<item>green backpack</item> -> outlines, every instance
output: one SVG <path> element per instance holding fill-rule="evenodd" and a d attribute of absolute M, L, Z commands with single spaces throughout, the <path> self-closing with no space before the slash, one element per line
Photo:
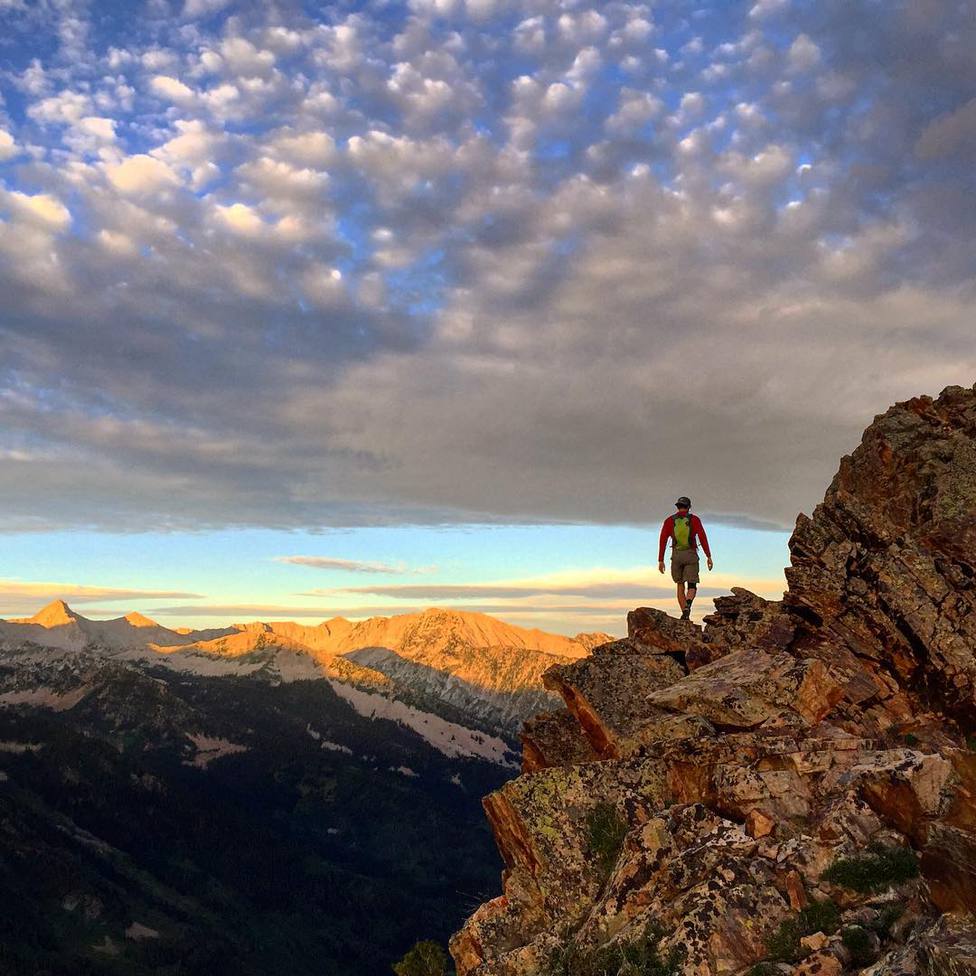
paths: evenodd
<path fill-rule="evenodd" d="M 676 515 L 673 520 L 673 548 L 676 550 L 690 550 L 694 545 L 691 519 L 691 515 L 681 516 Z"/>

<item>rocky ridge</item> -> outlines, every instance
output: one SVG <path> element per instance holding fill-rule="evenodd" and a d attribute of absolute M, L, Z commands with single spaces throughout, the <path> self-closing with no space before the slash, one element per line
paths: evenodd
<path fill-rule="evenodd" d="M 482 905 L 451 942 L 459 976 L 604 976 L 645 973 L 697 976 L 835 976 L 843 972 L 937 976 L 976 973 L 976 532 L 976 389 L 948 388 L 936 399 L 921 397 L 896 405 L 874 420 L 810 517 L 800 515 L 791 539 L 788 589 L 781 601 L 768 601 L 739 588 L 718 600 L 702 628 L 646 608 L 628 614 L 628 638 L 598 646 L 589 657 L 548 669 L 543 680 L 566 707 L 533 718 L 523 729 L 523 774 L 486 798 L 484 805 L 505 865 L 502 895 Z"/>

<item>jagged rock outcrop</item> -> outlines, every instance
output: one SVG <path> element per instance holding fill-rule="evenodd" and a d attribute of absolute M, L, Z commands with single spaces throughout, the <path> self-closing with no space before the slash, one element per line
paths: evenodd
<path fill-rule="evenodd" d="M 598 758 L 589 740 L 583 733 L 576 719 L 568 709 L 561 709 L 553 712 L 542 713 L 528 720 L 524 725 L 520 736 L 523 756 L 522 771 L 526 773 L 551 766 L 590 762 Z"/>
<path fill-rule="evenodd" d="M 866 431 L 859 449 L 844 459 L 825 499 L 810 518 L 801 515 L 792 538 L 787 601 L 842 646 L 886 668 L 903 684 L 971 723 L 976 719 L 976 518 L 976 405 L 971 391 L 952 387 L 935 401 L 919 397 L 892 410 Z"/>
<path fill-rule="evenodd" d="M 949 388 L 937 399 L 922 397 L 898 404 L 874 420 L 810 517 L 800 515 L 791 542 L 784 600 L 768 601 L 739 588 L 718 600 L 701 628 L 643 607 L 628 615 L 628 638 L 595 648 L 590 657 L 548 669 L 544 685 L 561 695 L 566 708 L 534 718 L 523 731 L 523 774 L 484 801 L 505 865 L 503 895 L 481 906 L 451 943 L 459 976 L 563 976 L 644 972 L 633 960 L 656 952 L 663 969 L 689 976 L 888 974 L 976 974 L 976 597 L 976 389 Z"/>

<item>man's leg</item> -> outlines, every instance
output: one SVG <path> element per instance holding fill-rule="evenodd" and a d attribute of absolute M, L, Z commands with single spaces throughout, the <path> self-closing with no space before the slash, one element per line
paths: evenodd
<path fill-rule="evenodd" d="M 676 583 L 676 591 L 679 608 L 683 614 L 686 605 L 684 572 L 679 553 L 672 551 L 671 558 L 671 573 L 673 581 Z"/>
<path fill-rule="evenodd" d="M 697 558 L 686 568 L 687 578 L 687 593 L 683 615 L 684 619 L 690 619 L 690 615 L 693 601 L 696 597 L 699 578 L 699 564 Z"/>

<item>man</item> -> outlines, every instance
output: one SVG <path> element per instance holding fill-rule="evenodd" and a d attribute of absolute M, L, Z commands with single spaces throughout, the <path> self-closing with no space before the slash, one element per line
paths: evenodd
<path fill-rule="evenodd" d="M 677 598 L 683 620 L 689 620 L 693 601 L 696 595 L 699 581 L 699 559 L 697 545 L 699 539 L 706 556 L 709 571 L 713 570 L 713 563 L 705 530 L 699 518 L 690 512 L 691 502 L 687 496 L 680 496 L 675 503 L 677 511 L 665 519 L 661 529 L 659 547 L 659 571 L 663 574 L 665 570 L 664 554 L 668 539 L 672 541 L 671 570 L 672 578 L 677 585 Z"/>

